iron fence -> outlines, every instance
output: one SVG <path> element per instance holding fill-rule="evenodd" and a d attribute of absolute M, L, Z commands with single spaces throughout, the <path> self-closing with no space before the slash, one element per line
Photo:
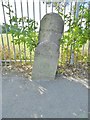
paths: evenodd
<path fill-rule="evenodd" d="M 59 2 L 57 8 L 54 5 L 58 3 L 48 3 L 41 1 L 37 0 L 29 0 L 31 1 L 25 0 L 8 0 L 8 1 L 6 4 L 5 1 L 0 2 L 1 11 L 1 15 L 2 21 L 1 19 L 2 25 L 0 27 L 0 48 L 0 53 L 1 61 L 7 63 L 8 61 L 10 65 L 13 62 L 18 62 L 18 61 L 22 63 L 23 62 L 28 62 L 32 63 L 34 59 L 34 51 L 30 52 L 27 48 L 25 42 L 23 45 L 19 44 L 20 45 L 15 45 L 13 36 L 12 34 L 8 34 L 7 24 L 10 22 L 9 19 L 9 18 L 11 19 L 13 15 L 17 17 L 21 17 L 21 18 L 25 17 L 26 16 L 29 20 L 30 18 L 38 22 L 38 29 L 39 31 L 40 21 L 45 14 L 48 13 L 53 12 L 60 13 L 58 12 L 63 13 L 63 16 L 62 16 L 65 23 L 65 15 L 66 15 L 71 12 L 71 15 L 74 14 L 73 19 L 74 21 L 74 17 L 77 17 L 78 19 L 79 13 L 79 9 L 80 3 L 78 2 L 70 2 L 68 3 L 67 1 L 62 3 L 63 2 Z M 72 47 L 73 46 L 69 47 L 67 46 L 66 50 L 67 52 L 65 54 L 64 48 L 66 47 L 63 42 L 63 44 L 60 45 L 60 56 L 59 60 L 65 62 L 70 61 L 71 54 L 67 51 L 70 49 L 71 51 Z M 88 48 L 86 43 L 81 49 L 82 53 L 82 56 L 86 54 L 87 57 Z M 11 5 L 12 7 L 13 12 L 9 14 L 9 16 L 8 17 L 7 11 L 9 10 L 10 13 L 10 10 L 7 5 Z M 77 51 L 74 56 L 74 59 L 78 60 L 78 57 L 79 55 Z M 64 27 L 65 28 L 64 33 L 69 27 L 70 29 L 70 25 L 67 27 L 66 23 Z M 72 10 L 73 6 L 74 4 L 76 7 L 75 11 Z M 23 29 L 24 27 L 24 22 L 22 18 L 22 27 Z M 82 19 L 83 17 L 83 9 L 82 11 Z M 85 4 L 83 3 L 83 5 L 87 5 Z M 12 27 L 12 22 L 11 25 Z M 18 37 L 19 39 L 19 36 Z"/>

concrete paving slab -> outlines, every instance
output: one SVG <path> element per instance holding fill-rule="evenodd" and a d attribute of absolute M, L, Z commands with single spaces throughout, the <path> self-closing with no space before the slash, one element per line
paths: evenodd
<path fill-rule="evenodd" d="M 86 87 L 79 83 L 74 81 L 70 81 L 62 76 L 57 78 L 54 80 L 29 80 L 29 79 L 24 77 L 23 74 L 13 71 L 14 72 L 9 72 L 6 74 L 5 75 L 3 71 L 4 76 L 3 74 L 2 79 L 2 114 L 3 118 L 87 118 L 88 116 L 88 90 Z"/>

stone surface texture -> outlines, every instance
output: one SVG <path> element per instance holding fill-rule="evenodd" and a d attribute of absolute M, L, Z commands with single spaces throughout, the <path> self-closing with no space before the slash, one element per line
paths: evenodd
<path fill-rule="evenodd" d="M 58 61 L 59 55 L 60 39 L 62 36 L 63 31 L 64 27 L 64 23 L 61 17 L 56 13 L 48 13 L 50 14 L 46 14 L 42 19 L 40 23 L 39 38 L 39 42 L 37 48 L 36 46 L 35 54 L 34 65 L 33 63 L 32 78 L 34 80 L 43 79 L 47 79 L 51 80 L 50 79 L 54 80 L 55 78 L 55 76 L 57 68 Z"/>

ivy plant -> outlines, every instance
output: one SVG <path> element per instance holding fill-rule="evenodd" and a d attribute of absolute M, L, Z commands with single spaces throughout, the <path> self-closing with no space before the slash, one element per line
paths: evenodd
<path fill-rule="evenodd" d="M 6 26 L 9 30 L 9 32 L 7 33 L 12 34 L 13 38 L 13 39 L 12 43 L 13 41 L 15 45 L 25 44 L 30 51 L 33 51 L 37 45 L 38 41 L 38 32 L 36 31 L 37 29 L 38 24 L 35 20 L 31 19 L 30 19 L 27 17 L 21 17 L 19 18 L 15 15 L 11 17 L 12 12 L 14 14 L 15 14 L 13 10 L 12 11 L 12 7 L 9 3 L 8 1 L 7 5 L 2 5 L 8 9 L 8 12 L 6 14 L 8 15 L 9 19 L 9 24 L 6 24 Z"/>
<path fill-rule="evenodd" d="M 34 20 L 26 18 L 27 17 L 19 18 L 15 17 L 17 16 L 13 16 L 10 20 L 10 22 L 13 24 L 7 25 L 9 28 L 9 33 L 12 34 L 12 35 L 14 39 L 14 41 L 11 41 L 15 43 L 15 44 L 19 44 L 17 45 L 24 43 L 26 44 L 27 48 L 29 48 L 30 51 L 35 50 L 33 49 L 37 46 L 38 40 L 38 34 L 35 30 L 37 29 L 38 22 L 37 24 Z"/>
<path fill-rule="evenodd" d="M 89 34 L 90 32 L 89 25 L 88 25 L 90 20 L 89 11 L 89 9 L 81 4 L 79 7 L 79 14 L 78 18 L 75 17 L 75 13 L 73 16 L 70 11 L 69 14 L 64 14 L 61 12 L 58 13 L 62 16 L 64 16 L 64 21 L 67 26 L 68 26 L 68 30 L 65 32 L 64 33 L 64 37 L 62 38 L 62 42 L 60 42 L 68 45 L 66 46 L 68 46 L 72 45 L 74 50 L 79 50 L 86 42 L 87 44 L 87 39 L 88 41 L 90 37 Z M 76 6 L 74 6 L 73 11 L 76 11 Z"/>

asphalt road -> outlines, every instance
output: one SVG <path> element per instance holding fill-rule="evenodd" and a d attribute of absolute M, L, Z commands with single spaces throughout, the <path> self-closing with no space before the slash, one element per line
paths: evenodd
<path fill-rule="evenodd" d="M 71 81 L 63 77 L 62 76 L 57 78 L 56 80 L 38 80 L 32 81 L 27 78 L 24 77 L 23 74 L 14 71 L 12 72 L 5 72 L 5 71 L 1 74 L 3 74 L 2 79 L 2 117 L 5 118 L 87 118 L 88 116 L 88 90 L 85 86 L 80 83 L 73 81 Z"/>

